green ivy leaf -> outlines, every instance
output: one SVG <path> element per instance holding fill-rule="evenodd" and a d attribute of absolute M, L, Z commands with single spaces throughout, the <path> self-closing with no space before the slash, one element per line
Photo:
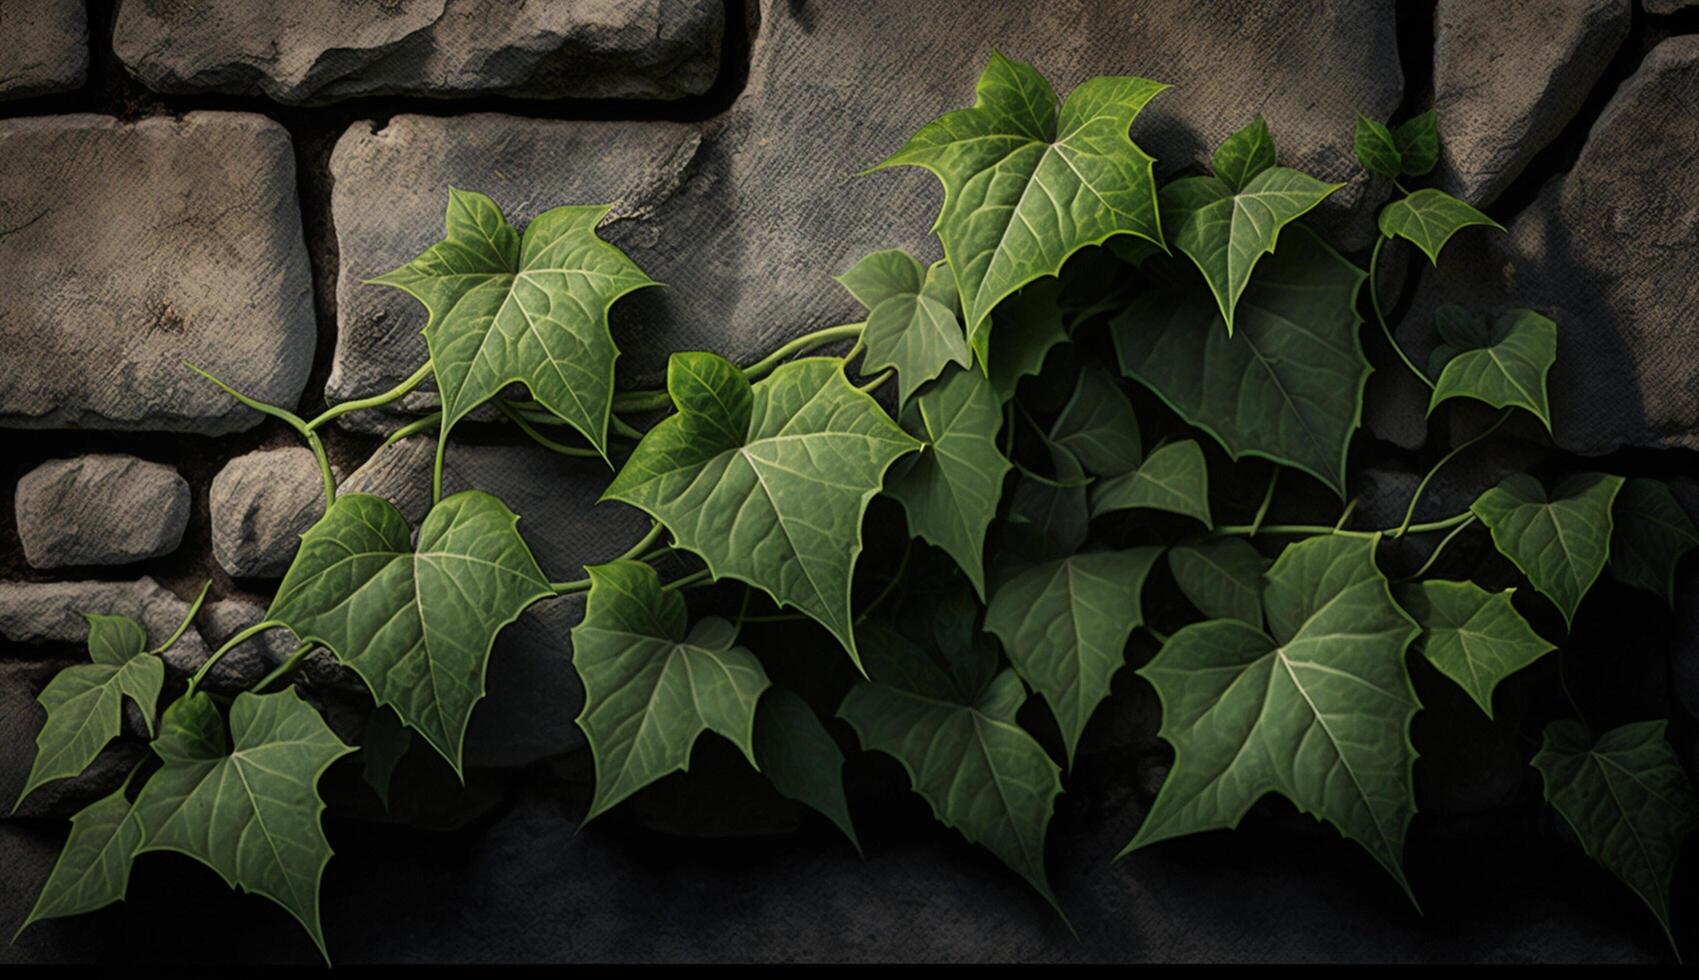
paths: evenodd
<path fill-rule="evenodd" d="M 1550 433 L 1551 424 L 1547 393 L 1547 376 L 1557 356 L 1557 328 L 1555 322 L 1528 309 L 1510 309 L 1490 325 L 1485 317 L 1448 303 L 1436 310 L 1435 325 L 1442 342 L 1430 357 L 1430 372 L 1438 375 L 1428 409 L 1429 415 L 1444 400 L 1460 397 L 1471 398 L 1499 408 L 1522 407 L 1539 418 Z"/>
<path fill-rule="evenodd" d="M 371 713 L 364 728 L 359 749 L 363 764 L 362 779 L 375 792 L 387 811 L 389 805 L 389 792 L 395 769 L 411 746 L 411 737 L 398 716 L 391 708 L 379 706 Z"/>
<path fill-rule="evenodd" d="M 1397 595 L 1400 603 L 1422 627 L 1422 653 L 1438 669 L 1467 692 L 1489 718 L 1493 717 L 1492 696 L 1498 683 L 1556 649 L 1529 626 L 1512 604 L 1513 589 L 1492 593 L 1469 581 L 1426 581 L 1402 587 Z"/>
<path fill-rule="evenodd" d="M 1372 174 L 1389 179 L 1396 179 L 1401 173 L 1403 161 L 1395 138 L 1388 128 L 1380 123 L 1358 114 L 1356 118 L 1354 138 L 1354 151 L 1359 163 Z"/>
<path fill-rule="evenodd" d="M 899 403 L 905 405 L 920 386 L 940 375 L 951 362 L 965 368 L 972 368 L 972 354 L 957 315 L 958 294 L 948 264 L 940 261 L 925 269 L 905 251 L 894 249 L 869 254 L 837 280 L 869 310 L 862 336 L 866 351 L 861 368 L 862 374 L 874 374 L 888 367 L 897 371 Z"/>
<path fill-rule="evenodd" d="M 1614 576 L 1623 583 L 1664 597 L 1671 607 L 1675 608 L 1675 570 L 1682 556 L 1699 544 L 1699 532 L 1665 484 L 1655 480 L 1636 478 L 1625 482 L 1614 501 L 1612 509 L 1613 521 L 1609 562 Z"/>
<path fill-rule="evenodd" d="M 1218 147 L 1211 160 L 1211 168 L 1215 176 L 1225 183 L 1235 193 L 1243 190 L 1253 178 L 1276 165 L 1276 151 L 1265 119 L 1259 113 L 1250 124 L 1230 136 Z"/>
<path fill-rule="evenodd" d="M 1526 474 L 1514 474 L 1483 493 L 1470 509 L 1490 529 L 1496 548 L 1522 570 L 1537 590 L 1555 603 L 1570 624 L 1578 607 L 1605 565 L 1612 531 L 1612 504 L 1623 482 L 1621 477 L 1582 473 L 1565 479 L 1549 497 L 1537 479 Z"/>
<path fill-rule="evenodd" d="M 1000 639 L 1015 669 L 1046 701 L 1058 720 L 1070 765 L 1090 717 L 1109 692 L 1112 675 L 1124 664 L 1126 642 L 1132 630 L 1142 624 L 1141 597 L 1143 584 L 1162 549 L 1158 547 L 1141 547 L 1118 551 L 1081 554 L 1029 568 L 1001 585 L 990 598 L 985 628 Z"/>
<path fill-rule="evenodd" d="M 1209 619 L 1236 619 L 1261 630 L 1263 624 L 1261 595 L 1263 577 L 1270 563 L 1248 542 L 1236 537 L 1218 537 L 1172 547 L 1168 553 L 1168 562 L 1177 584 L 1188 600 Z"/>
<path fill-rule="evenodd" d="M 691 750 L 702 731 L 715 731 L 741 749 L 752 765 L 757 765 L 753 741 L 757 702 L 770 683 L 759 661 L 747 649 L 735 645 L 736 627 L 722 618 L 707 618 L 690 627 L 684 598 L 675 591 L 664 591 L 654 570 L 641 562 L 624 560 L 587 568 L 591 583 L 583 621 L 572 630 L 573 664 L 585 687 L 585 704 L 576 722 L 584 732 L 595 759 L 596 785 L 586 822 L 663 776 L 688 768 Z"/>
<path fill-rule="evenodd" d="M 972 707 L 935 700 L 874 683 L 858 683 L 845 697 L 838 714 L 853 726 L 865 750 L 887 752 L 903 766 L 915 791 L 928 801 L 939 821 L 958 830 L 970 841 L 985 847 L 1024 878 L 1060 912 L 1044 870 L 1044 839 L 1056 797 L 1061 791 L 1058 768 L 1035 739 L 1014 724 L 1014 713 L 1026 696 L 1014 671 L 1005 671 L 995 678 Z"/>
<path fill-rule="evenodd" d="M 1015 550 L 1033 559 L 1044 560 L 1075 553 L 1089 534 L 1090 515 L 1088 491 L 1091 480 L 1067 450 L 1052 447 L 1051 456 L 1057 473 L 1053 479 L 1024 469 L 1012 490 L 1005 522 L 1006 541 Z"/>
<path fill-rule="evenodd" d="M 1580 722 L 1562 719 L 1546 726 L 1542 748 L 1531 761 L 1544 781 L 1546 798 L 1572 829 L 1588 855 L 1612 873 L 1640 897 L 1657 918 L 1673 948 L 1675 941 L 1668 922 L 1670 889 L 1682 843 L 1699 824 L 1693 790 L 1666 739 L 1664 721 L 1646 721 L 1619 726 L 1594 740 Z"/>
<path fill-rule="evenodd" d="M 1070 254 L 1124 233 L 1162 243 L 1152 158 L 1130 140 L 1129 129 L 1141 109 L 1167 85 L 1136 77 L 1096 77 L 1075 88 L 1058 110 L 1054 89 L 1031 65 L 994 54 L 977 85 L 975 106 L 948 113 L 924 127 L 900 150 L 874 168 L 915 165 L 933 173 L 943 183 L 945 198 L 935 226 L 959 289 L 970 343 L 985 361 L 991 312 L 1000 302 L 1034 279 L 1058 274 Z"/>
<path fill-rule="evenodd" d="M 899 631 L 889 623 L 876 620 L 864 623 L 867 671 L 875 684 L 924 698 L 962 705 L 974 705 L 1000 671 L 1000 657 L 994 642 L 975 628 L 974 616 L 980 604 L 964 591 L 967 602 L 962 608 L 953 608 L 948 596 L 921 595 L 892 620 L 913 624 L 929 611 L 933 617 L 924 645 Z"/>
<path fill-rule="evenodd" d="M 80 914 L 102 908 L 125 897 L 134 852 L 141 842 L 142 828 L 132 814 L 132 806 L 121 789 L 92 803 L 73 816 L 70 834 L 29 916 L 19 929 L 19 933 L 36 921 Z"/>
<path fill-rule="evenodd" d="M 540 403 L 585 436 L 604 456 L 618 351 L 608 326 L 608 311 L 617 300 L 635 290 L 655 284 L 623 252 L 599 238 L 594 231 L 611 206 L 571 206 L 552 209 L 532 219 L 521 237 L 487 195 L 451 189 L 443 239 L 407 264 L 370 282 L 399 288 L 420 301 L 430 314 L 425 333 L 442 402 L 444 437 L 455 422 L 512 383 L 524 383 Z"/>
<path fill-rule="evenodd" d="M 825 816 L 847 837 L 860 854 L 861 849 L 851 818 L 843 782 L 844 755 L 838 745 L 813 711 L 801 697 L 788 690 L 773 688 L 762 699 L 756 716 L 755 753 L 760 768 L 780 794 L 809 806 Z"/>
<path fill-rule="evenodd" d="M 1502 231 L 1502 227 L 1482 213 L 1459 199 L 1436 189 L 1424 188 L 1388 205 L 1379 214 L 1380 233 L 1387 238 L 1401 237 L 1415 244 L 1430 258 L 1430 262 L 1436 266 L 1443 247 L 1455 233 L 1463 228 L 1477 225 L 1490 227 Z"/>
<path fill-rule="evenodd" d="M 1001 404 L 988 379 L 972 369 L 953 368 L 902 409 L 902 427 L 922 441 L 922 451 L 895 469 L 885 491 L 903 505 L 911 533 L 943 549 L 966 573 L 979 596 L 984 594 L 984 543 L 986 531 L 996 514 L 1004 480 L 1012 464 L 999 451 L 996 440 L 1004 422 Z"/>
<path fill-rule="evenodd" d="M 1051 427 L 1048 437 L 1050 443 L 1062 447 L 1090 473 L 1100 476 L 1112 476 L 1130 472 L 1138 467 L 1144 456 L 1137 420 L 1130 402 L 1107 370 L 1092 365 L 1080 372 L 1074 391 Z"/>
<path fill-rule="evenodd" d="M 88 647 L 93 663 L 73 665 L 58 672 L 36 698 L 48 715 L 36 739 L 37 749 L 32 768 L 16 803 L 20 804 L 36 789 L 48 782 L 81 774 L 122 730 L 122 703 L 127 698 L 138 707 L 151 734 L 157 702 L 165 677 L 163 660 L 146 652 L 147 632 L 134 621 L 122 616 L 89 615 Z"/>
<path fill-rule="evenodd" d="M 1229 338 L 1212 299 L 1198 290 L 1173 287 L 1144 295 L 1110 323 L 1122 372 L 1148 386 L 1190 423 L 1216 438 L 1233 458 L 1257 456 L 1309 472 L 1343 496 L 1347 445 L 1361 418 L 1363 392 L 1371 369 L 1358 337 L 1357 292 L 1366 276 L 1301 225 L 1292 230 L 1241 299 L 1237 331 Z"/>
<path fill-rule="evenodd" d="M 1195 518 L 1208 527 L 1213 526 L 1208 497 L 1208 477 L 1206 460 L 1200 447 L 1194 440 L 1181 440 L 1161 445 L 1135 471 L 1094 483 L 1091 492 L 1091 512 L 1093 517 L 1124 509 L 1147 508 L 1162 510 Z"/>
<path fill-rule="evenodd" d="M 854 564 L 861 550 L 861 518 L 892 462 L 922 446 L 894 423 L 870 396 L 854 388 L 844 377 L 841 358 L 805 358 L 784 365 L 752 387 L 739 369 L 715 354 L 674 354 L 669 363 L 668 389 L 679 412 L 649 430 L 603 495 L 642 509 L 670 529 L 678 545 L 702 557 L 715 578 L 732 577 L 764 590 L 780 605 L 797 608 L 833 632 L 859 667 L 850 608 Z"/>
<path fill-rule="evenodd" d="M 290 628 L 300 639 L 328 647 L 366 682 L 379 705 L 389 705 L 460 773 L 465 732 L 475 704 L 483 697 L 486 666 L 496 635 L 534 601 L 554 593 L 516 528 L 519 518 L 498 499 L 481 491 L 464 491 L 435 504 L 422 523 L 415 548 L 405 519 L 387 500 L 366 494 L 343 494 L 302 538 L 301 546 L 267 614 L 267 619 Z"/>
<path fill-rule="evenodd" d="M 1430 110 L 1411 118 L 1394 129 L 1392 135 L 1400 160 L 1402 173 L 1407 176 L 1425 176 L 1438 164 L 1439 144 L 1436 112 Z"/>
<path fill-rule="evenodd" d="M 216 709 L 206 694 L 193 694 L 168 708 L 154 750 L 164 764 L 144 786 L 133 807 L 144 837 L 136 853 L 174 851 L 195 858 L 218 872 L 228 885 L 273 900 L 301 922 L 328 961 L 319 920 L 319 892 L 323 871 L 332 853 L 319 822 L 323 806 L 316 783 L 334 761 L 354 750 L 341 742 L 319 716 L 291 688 L 272 695 L 238 694 L 230 707 L 231 747 Z"/>
<path fill-rule="evenodd" d="M 1281 229 L 1315 207 L 1344 184 L 1328 184 L 1292 168 L 1268 167 L 1237 190 L 1221 176 L 1197 176 L 1174 181 L 1163 187 L 1159 196 L 1162 218 L 1173 246 L 1192 259 L 1203 276 L 1223 316 L 1228 334 L 1233 334 L 1236 307 L 1261 256 L 1274 252 Z"/>
<path fill-rule="evenodd" d="M 1263 602 L 1270 629 L 1267 633 L 1239 620 L 1213 620 L 1181 628 L 1140 672 L 1156 689 L 1164 708 L 1160 735 L 1175 747 L 1176 760 L 1140 830 L 1123 853 L 1170 837 L 1234 826 L 1262 795 L 1275 791 L 1357 841 L 1409 892 L 1401 861 L 1407 827 L 1415 811 L 1412 770 L 1416 755 L 1408 737 L 1409 721 L 1420 707 L 1406 671 L 1404 652 L 1419 630 L 1393 599 L 1373 557 L 1377 539 L 1321 536 L 1288 546 L 1267 574 Z"/>
<path fill-rule="evenodd" d="M 1000 400 L 1005 402 L 1013 398 L 1023 377 L 1040 374 L 1047 356 L 1054 347 L 1068 340 L 1059 304 L 1061 283 L 1055 279 L 1042 279 L 1025 287 L 996 309 L 994 339 L 987 341 L 990 351 L 986 371 Z"/>

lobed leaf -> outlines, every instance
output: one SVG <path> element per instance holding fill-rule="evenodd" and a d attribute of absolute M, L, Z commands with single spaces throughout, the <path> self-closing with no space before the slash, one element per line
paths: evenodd
<path fill-rule="evenodd" d="M 1276 151 L 1265 119 L 1259 114 L 1247 125 L 1227 138 L 1217 149 L 1211 159 L 1211 171 L 1234 192 L 1242 191 L 1253 178 L 1276 165 Z"/>
<path fill-rule="evenodd" d="M 1063 448 L 1089 473 L 1099 476 L 1112 476 L 1136 470 L 1144 457 L 1137 420 L 1130 402 L 1107 370 L 1091 365 L 1080 372 L 1073 393 L 1055 420 L 1048 434 L 1049 443 Z"/>
<path fill-rule="evenodd" d="M 1030 65 L 995 54 L 977 83 L 974 107 L 950 112 L 924 127 L 901 149 L 874 168 L 916 165 L 936 175 L 946 194 L 935 226 L 960 294 L 969 341 L 984 362 L 987 358 L 990 314 L 1000 302 L 1034 279 L 1058 274 L 1067 258 L 1079 249 L 1127 233 L 1162 243 L 1152 158 L 1131 141 L 1128 130 L 1141 109 L 1167 86 L 1137 77 L 1096 77 L 1074 89 L 1059 108 L 1052 86 Z"/>
<path fill-rule="evenodd" d="M 1403 161 L 1394 135 L 1382 124 L 1359 114 L 1356 118 L 1354 136 L 1354 152 L 1359 163 L 1372 174 L 1389 179 L 1396 179 L 1402 171 Z"/>
<path fill-rule="evenodd" d="M 1442 342 L 1430 357 L 1430 373 L 1438 374 L 1428 408 L 1429 415 L 1444 400 L 1461 397 L 1471 398 L 1499 408 L 1522 407 L 1537 416 L 1551 432 L 1546 378 L 1557 356 L 1557 328 L 1555 322 L 1528 309 L 1510 309 L 1489 326 L 1486 318 L 1447 303 L 1436 310 L 1436 328 Z"/>
<path fill-rule="evenodd" d="M 1042 279 L 1023 288 L 995 310 L 995 339 L 986 341 L 990 351 L 986 371 L 1001 402 L 1014 398 L 1021 378 L 1040 373 L 1050 350 L 1068 340 L 1059 305 L 1060 285 L 1056 279 Z"/>
<path fill-rule="evenodd" d="M 1675 570 L 1681 558 L 1699 544 L 1699 531 L 1663 482 L 1636 477 L 1624 483 L 1613 503 L 1609 564 L 1616 578 L 1626 584 L 1664 597 L 1671 607 L 1675 607 Z"/>
<path fill-rule="evenodd" d="M 1209 619 L 1236 619 L 1261 630 L 1263 624 L 1261 583 L 1270 563 L 1247 541 L 1234 537 L 1218 537 L 1176 546 L 1168 551 L 1168 562 L 1177 584 L 1189 601 Z"/>
<path fill-rule="evenodd" d="M 1392 131 L 1393 140 L 1400 158 L 1400 169 L 1404 176 L 1422 176 L 1430 173 L 1439 161 L 1439 143 L 1436 112 L 1428 110 L 1402 123 Z"/>
<path fill-rule="evenodd" d="M 1493 717 L 1492 696 L 1497 684 L 1556 648 L 1531 628 L 1511 603 L 1514 590 L 1492 593 L 1469 581 L 1427 581 L 1403 586 L 1398 593 L 1399 602 L 1422 628 L 1422 653 L 1432 664 L 1469 694 L 1489 718 Z"/>
<path fill-rule="evenodd" d="M 70 834 L 34 906 L 18 932 L 37 921 L 86 913 L 124 899 L 134 854 L 141 842 L 142 829 L 122 788 L 90 804 L 73 816 Z"/>
<path fill-rule="evenodd" d="M 1479 225 L 1504 230 L 1497 223 L 1463 201 L 1436 189 L 1423 188 L 1385 206 L 1379 214 L 1379 230 L 1385 238 L 1401 237 L 1417 245 L 1429 258 L 1431 263 L 1437 266 L 1441 250 L 1455 233 L 1466 227 Z"/>
<path fill-rule="evenodd" d="M 1158 447 L 1136 470 L 1098 482 L 1091 489 L 1091 512 L 1093 517 L 1124 509 L 1145 508 L 1162 510 L 1194 518 L 1208 527 L 1213 526 L 1208 497 L 1208 480 L 1207 465 L 1201 449 L 1194 440 L 1179 440 Z"/>
<path fill-rule="evenodd" d="M 1596 474 L 1575 474 L 1558 485 L 1549 498 L 1537 479 L 1525 474 L 1514 474 L 1479 496 L 1470 509 L 1490 531 L 1497 550 L 1519 567 L 1538 591 L 1553 601 L 1570 624 L 1578 607 L 1605 565 L 1612 532 L 1612 504 L 1624 480 L 1619 477 Z"/>
<path fill-rule="evenodd" d="M 654 570 L 641 562 L 624 560 L 587 568 L 591 583 L 583 621 L 573 629 L 573 664 L 585 687 L 585 704 L 577 720 L 595 759 L 596 783 L 586 822 L 663 776 L 688 768 L 691 750 L 699 734 L 710 730 L 730 740 L 758 767 L 753 743 L 757 703 L 770 683 L 759 661 L 747 649 L 735 645 L 736 629 L 724 619 L 708 618 L 690 627 L 685 602 L 676 591 L 664 591 Z"/>
<path fill-rule="evenodd" d="M 840 358 L 804 358 L 781 366 L 752 387 L 739 369 L 715 354 L 675 354 L 668 365 L 668 389 L 679 412 L 648 431 L 602 496 L 640 508 L 668 527 L 678 545 L 702 557 L 716 579 L 731 577 L 762 589 L 781 605 L 799 609 L 832 632 L 860 667 L 850 612 L 853 569 L 861 548 L 861 518 L 892 462 L 922 446 L 896 425 L 871 397 L 848 384 Z"/>
<path fill-rule="evenodd" d="M 972 368 L 972 354 L 957 314 L 959 299 L 949 266 L 942 260 L 925 269 L 905 251 L 894 249 L 869 254 L 837 280 L 869 310 L 862 336 L 866 351 L 860 370 L 866 376 L 890 367 L 897 371 L 899 403 L 906 406 L 915 391 L 944 372 L 952 362 L 963 368 Z"/>

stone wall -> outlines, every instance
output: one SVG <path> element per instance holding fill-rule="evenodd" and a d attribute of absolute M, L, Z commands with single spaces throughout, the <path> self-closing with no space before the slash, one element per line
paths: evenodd
<path fill-rule="evenodd" d="M 1033 62 L 1062 90 L 1093 74 L 1145 74 L 1174 84 L 1133 130 L 1166 174 L 1185 170 L 1258 111 L 1267 118 L 1287 162 L 1350 185 L 1313 219 L 1344 250 L 1365 249 L 1380 191 L 1360 177 L 1351 155 L 1352 120 L 1439 108 L 1445 151 L 1438 183 L 1489 211 L 1510 234 L 1458 239 L 1439 272 L 1410 260 L 1399 315 L 1420 361 L 1440 298 L 1522 303 L 1553 313 L 1562 331 L 1552 394 L 1559 448 L 1622 471 L 1670 477 L 1699 472 L 1699 11 L 1676 0 L 1483 0 L 1181 3 L 1096 0 L 766 0 L 0 0 L 0 440 L 0 801 L 17 797 L 40 718 L 32 699 L 59 664 L 81 656 L 82 610 L 134 615 L 161 639 L 209 575 L 214 601 L 170 661 L 179 675 L 260 613 L 301 532 L 319 514 L 319 472 L 287 428 L 241 407 L 183 366 L 190 361 L 254 397 L 310 413 L 391 387 L 424 358 L 421 309 L 397 292 L 361 284 L 437 240 L 448 187 L 486 191 L 519 223 L 561 202 L 612 202 L 605 234 L 669 289 L 638 293 L 614 314 L 626 380 L 653 382 L 671 349 L 708 349 L 745 360 L 802 331 L 856 318 L 854 302 L 832 279 L 868 251 L 897 246 L 934 258 L 935 182 L 916 171 L 854 177 L 939 113 L 970 101 L 974 77 L 993 49 Z M 1417 834 L 1437 917 L 1416 919 L 1330 836 L 1280 814 L 1229 843 L 1216 834 L 1113 869 L 1101 866 L 1148 803 L 1159 749 L 1149 694 L 1125 675 L 1113 703 L 1127 756 L 1083 761 L 1051 837 L 1093 842 L 1052 851 L 1059 891 L 1076 916 L 1077 942 L 1015 881 L 901 798 L 868 818 L 869 860 L 859 863 L 826 835 L 777 802 L 708 828 L 688 787 L 636 808 L 638 825 L 574 837 L 586 772 L 566 636 L 582 605 L 572 597 L 539 604 L 499 642 L 469 743 L 467 788 L 413 772 L 414 797 L 329 826 L 339 854 L 325 880 L 326 932 L 339 959 L 1661 959 L 1661 936 L 1576 854 L 1549 858 L 1494 809 L 1531 786 L 1521 755 L 1484 727 L 1464 754 L 1467 791 Z M 209 956 L 311 961 L 314 951 L 270 905 L 228 898 L 210 872 L 146 858 L 122 908 L 31 928 L 0 961 Z M 559 580 L 620 551 L 645 524 L 634 511 L 592 505 L 607 473 L 473 424 L 458 431 L 447 483 L 493 490 L 518 511 L 544 570 Z M 52 862 L 67 815 L 114 786 L 141 745 L 121 741 L 91 770 L 0 821 L 0 931 L 16 928 Z M 388 495 L 415 521 L 425 502 L 431 441 L 416 436 L 366 459 L 404 414 L 429 409 L 428 392 L 384 412 L 353 415 L 325 435 L 343 487 Z M 1424 448 L 1424 403 L 1396 370 L 1372 380 L 1364 459 Z M 1699 626 L 1690 623 L 1672 673 L 1682 704 L 1699 711 Z M 225 662 L 214 686 L 253 680 L 285 651 L 257 640 Z M 332 662 L 318 662 L 306 677 L 332 703 L 350 681 Z M 1364 488 L 1403 486 L 1403 473 L 1370 468 Z M 1699 578 L 1688 570 L 1685 612 L 1699 615 Z M 1480 865 L 1467 879 L 1443 868 L 1459 854 Z"/>

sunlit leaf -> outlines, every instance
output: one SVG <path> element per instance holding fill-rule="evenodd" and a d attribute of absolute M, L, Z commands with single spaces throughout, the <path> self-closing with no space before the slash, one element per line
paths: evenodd
<path fill-rule="evenodd" d="M 1491 532 L 1496 548 L 1522 570 L 1540 593 L 1553 600 L 1569 624 L 1578 607 L 1606 563 L 1612 533 L 1612 504 L 1623 482 L 1621 477 L 1580 473 L 1562 481 L 1549 496 L 1535 477 L 1516 473 L 1482 494 L 1470 509 Z"/>
<path fill-rule="evenodd" d="M 1397 599 L 1422 628 L 1421 651 L 1434 666 L 1464 689 L 1488 716 L 1492 718 L 1492 694 L 1498 683 L 1556 648 L 1534 631 L 1512 605 L 1513 590 L 1492 593 L 1468 581 L 1427 581 L 1400 587 Z"/>

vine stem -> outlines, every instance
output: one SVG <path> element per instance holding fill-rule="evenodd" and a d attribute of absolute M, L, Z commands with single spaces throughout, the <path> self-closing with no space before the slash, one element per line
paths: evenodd
<path fill-rule="evenodd" d="M 1428 558 L 1416 572 L 1407 577 L 1406 581 L 1411 581 L 1421 578 L 1436 562 L 1440 555 L 1451 542 L 1455 538 L 1465 530 L 1476 522 L 1476 518 L 1472 513 L 1469 518 L 1450 531 L 1438 544 Z"/>
<path fill-rule="evenodd" d="M 1371 306 L 1381 330 L 1390 346 L 1413 375 L 1428 389 L 1434 389 L 1435 383 L 1414 364 L 1396 340 L 1390 327 L 1383 314 L 1378 292 L 1378 263 L 1383 247 L 1390 239 L 1384 236 L 1378 236 L 1371 254 L 1369 273 L 1369 285 Z"/>
<path fill-rule="evenodd" d="M 208 579 L 203 585 L 198 595 L 191 605 L 183 619 L 172 634 L 159 646 L 148 652 L 154 655 L 162 654 L 171 648 L 185 633 L 201 609 L 212 584 L 212 580 Z"/>
<path fill-rule="evenodd" d="M 308 653 L 315 649 L 316 644 L 310 641 L 302 643 L 275 668 L 249 689 L 258 694 L 276 680 L 292 674 Z"/>
<path fill-rule="evenodd" d="M 414 420 L 399 428 L 388 436 L 379 448 L 381 450 L 404 439 L 421 433 L 440 424 L 441 411 L 437 411 Z"/>
<path fill-rule="evenodd" d="M 1277 465 L 1273 467 L 1267 488 L 1260 504 L 1249 527 L 1248 536 L 1254 537 L 1262 526 L 1264 521 L 1271 506 L 1281 471 L 1281 467 Z"/>
<path fill-rule="evenodd" d="M 677 591 L 701 583 L 711 578 L 711 572 L 705 568 L 662 585 L 664 591 Z"/>
<path fill-rule="evenodd" d="M 376 395 L 340 403 L 329 408 L 306 424 L 306 430 L 312 431 L 342 415 L 361 410 L 380 407 L 391 403 L 405 396 L 432 374 L 433 362 L 428 359 L 408 378 L 389 390 Z"/>
<path fill-rule="evenodd" d="M 1354 530 L 1322 525 L 1267 525 L 1258 529 L 1259 533 L 1290 535 L 1335 535 L 1368 538 L 1381 536 L 1389 539 L 1409 534 L 1426 533 L 1450 529 L 1474 519 L 1474 515 L 1468 511 L 1439 520 L 1411 525 L 1400 534 L 1395 533 L 1396 529 L 1370 530 Z M 1224 525 L 1216 528 L 1216 534 L 1243 536 L 1249 535 L 1253 529 L 1251 525 Z"/>
<path fill-rule="evenodd" d="M 656 544 L 665 532 L 665 528 L 659 521 L 653 522 L 651 528 L 639 541 L 611 561 L 619 561 L 637 558 L 642 555 L 650 548 Z"/>
<path fill-rule="evenodd" d="M 913 538 L 905 539 L 905 547 L 896 569 L 890 579 L 883 588 L 875 597 L 856 617 L 854 622 L 858 624 L 879 607 L 894 591 L 896 587 L 901 581 L 906 571 L 912 551 Z"/>
<path fill-rule="evenodd" d="M 543 448 L 564 456 L 579 458 L 602 458 L 594 449 L 568 446 L 544 436 L 531 425 L 519 411 L 508 405 L 505 401 L 497 400 L 495 403 L 499 411 L 520 428 L 522 432 Z"/>
<path fill-rule="evenodd" d="M 588 578 L 562 582 L 550 582 L 550 588 L 558 595 L 566 595 L 589 590 L 592 581 Z"/>
<path fill-rule="evenodd" d="M 438 434 L 435 448 L 432 472 L 432 501 L 433 507 L 441 501 L 443 489 L 443 474 L 448 431 L 448 424 L 446 415 L 438 413 Z"/>
<path fill-rule="evenodd" d="M 320 439 L 299 416 L 283 408 L 259 401 L 244 395 L 208 372 L 189 362 L 184 362 L 187 367 L 208 380 L 245 406 L 269 416 L 283 421 L 305 438 L 314 455 L 321 472 L 327 509 L 335 502 L 336 482 L 326 452 Z"/>
<path fill-rule="evenodd" d="M 882 372 L 870 381 L 864 384 L 857 386 L 857 389 L 865 394 L 870 394 L 896 375 L 894 369 L 887 368 Z"/>
<path fill-rule="evenodd" d="M 282 625 L 268 620 L 263 620 L 238 632 L 225 641 L 196 671 L 189 680 L 185 696 L 194 694 L 201 682 L 215 664 L 231 650 L 257 635 Z"/>
<path fill-rule="evenodd" d="M 1512 410 L 1506 409 L 1494 424 L 1482 432 L 1455 447 L 1447 453 L 1430 469 L 1417 486 L 1408 504 L 1403 520 L 1394 536 L 1401 536 L 1406 533 L 1411 524 L 1419 502 L 1428 485 L 1442 468 L 1458 455 L 1490 436 L 1506 423 L 1510 417 Z"/>
<path fill-rule="evenodd" d="M 743 369 L 744 376 L 752 382 L 763 377 L 785 361 L 794 356 L 840 340 L 860 340 L 865 326 L 864 321 L 826 328 L 802 335 L 782 345 L 765 357 Z"/>

